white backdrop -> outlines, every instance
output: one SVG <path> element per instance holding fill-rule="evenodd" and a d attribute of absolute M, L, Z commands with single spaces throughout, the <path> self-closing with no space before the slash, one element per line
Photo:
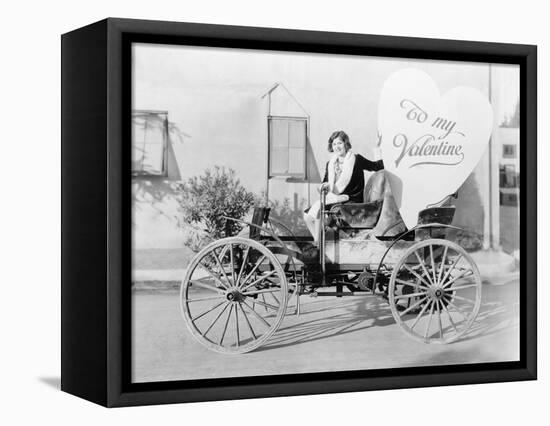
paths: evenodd
<path fill-rule="evenodd" d="M 539 157 L 542 163 L 549 158 L 549 133 L 544 118 L 550 114 L 548 85 L 550 33 L 543 3 L 529 0 L 519 2 L 466 0 L 451 3 L 423 0 L 367 3 L 346 1 L 302 4 L 294 0 L 279 0 L 268 5 L 251 1 L 217 1 L 183 2 L 127 0 L 115 2 L 103 0 L 83 2 L 53 1 L 23 1 L 6 3 L 2 9 L 0 87 L 2 122 L 2 235 L 0 318 L 2 340 L 0 358 L 2 374 L 0 424 L 173 424 L 276 425 L 294 423 L 327 425 L 349 420 L 354 423 L 389 424 L 393 423 L 463 425 L 484 424 L 542 424 L 538 419 L 548 418 L 546 393 L 550 391 L 547 362 L 550 337 L 546 326 L 550 315 L 544 304 L 550 297 L 545 285 L 550 275 L 548 270 L 540 266 L 539 289 L 539 382 L 530 382 L 252 400 L 107 410 L 59 391 L 60 323 L 60 34 L 109 16 L 166 20 L 395 35 L 539 44 Z M 550 180 L 550 167 L 539 171 L 539 245 L 541 266 L 548 254 L 548 223 L 541 219 L 550 214 L 548 197 L 544 183 Z"/>

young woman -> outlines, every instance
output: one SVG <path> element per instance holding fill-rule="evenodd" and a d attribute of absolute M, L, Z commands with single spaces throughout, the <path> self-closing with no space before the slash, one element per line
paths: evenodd
<path fill-rule="evenodd" d="M 330 137 L 328 141 L 328 151 L 334 154 L 332 158 L 327 162 L 323 182 L 319 188 L 319 192 L 327 188 L 326 205 L 348 202 L 363 203 L 363 193 L 365 184 L 364 177 L 364 170 L 373 171 L 377 171 L 384 168 L 382 160 L 376 161 L 371 161 L 358 154 L 354 154 L 351 150 L 351 144 L 348 135 L 343 131 L 335 131 Z M 316 200 L 304 213 L 304 220 L 315 241 L 318 241 L 319 231 L 319 219 L 320 201 Z"/>

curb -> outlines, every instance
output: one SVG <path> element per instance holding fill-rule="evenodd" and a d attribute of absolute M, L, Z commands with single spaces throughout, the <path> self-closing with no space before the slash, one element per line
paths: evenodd
<path fill-rule="evenodd" d="M 519 280 L 519 272 L 518 268 L 519 260 L 519 251 L 512 256 L 500 251 L 478 251 L 471 254 L 479 269 L 483 284 L 490 285 L 502 285 Z M 171 291 L 178 290 L 182 280 L 186 272 L 186 269 L 163 269 L 161 270 L 137 270 L 133 272 L 132 285 L 132 289 L 138 291 Z"/>
<path fill-rule="evenodd" d="M 181 281 L 174 281 L 176 280 L 168 281 L 151 280 L 147 281 L 136 281 L 132 282 L 132 291 L 155 291 L 153 292 L 161 291 L 159 292 L 168 291 L 170 292 L 175 291 L 179 291 Z"/>

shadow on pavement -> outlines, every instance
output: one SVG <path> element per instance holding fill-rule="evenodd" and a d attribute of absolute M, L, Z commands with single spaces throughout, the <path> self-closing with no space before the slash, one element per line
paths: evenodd
<path fill-rule="evenodd" d="M 381 327 L 395 324 L 389 305 L 379 298 L 361 297 L 331 305 L 329 300 L 310 302 L 302 305 L 302 316 L 297 318 L 288 314 L 293 320 L 279 329 L 269 341 L 267 345 L 254 351 L 259 352 L 309 342 L 330 338 L 334 336 L 357 332 L 373 327 Z M 487 285 L 483 287 L 481 308 L 479 314 L 470 329 L 459 341 L 468 341 L 499 333 L 518 326 L 519 316 L 519 282 L 515 280 L 499 286 Z M 316 318 L 303 321 L 305 315 Z M 341 313 L 326 316 L 336 311 Z"/>
<path fill-rule="evenodd" d="M 307 321 L 301 321 L 302 316 L 297 319 L 297 323 L 281 327 L 269 341 L 266 346 L 256 349 L 257 352 L 325 339 L 338 335 L 339 336 L 360 331 L 372 327 L 385 326 L 395 324 L 389 307 L 386 303 L 377 299 L 361 297 L 347 303 L 321 309 L 309 310 L 310 305 L 306 305 L 304 316 L 319 313 L 325 314 L 331 311 L 346 311 L 341 313 L 329 316 L 324 315 Z"/>
<path fill-rule="evenodd" d="M 484 336 L 493 335 L 519 326 L 519 281 L 512 281 L 505 285 L 493 286 L 483 286 L 482 293 L 482 304 L 478 315 L 470 329 L 459 341 L 467 341 Z"/>

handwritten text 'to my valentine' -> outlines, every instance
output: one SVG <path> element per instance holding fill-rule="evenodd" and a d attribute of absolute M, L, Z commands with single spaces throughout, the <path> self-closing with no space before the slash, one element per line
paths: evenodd
<path fill-rule="evenodd" d="M 436 165 L 448 165 L 448 166 L 460 164 L 464 159 L 463 145 L 449 142 L 445 140 L 451 134 L 456 134 L 460 136 L 465 137 L 463 133 L 455 130 L 456 122 L 438 116 L 431 124 L 430 132 L 423 135 L 413 140 L 409 140 L 408 136 L 403 133 L 396 134 L 393 138 L 393 146 L 400 149 L 399 155 L 395 162 L 397 168 L 405 156 L 413 157 L 409 168 L 427 164 Z M 401 108 L 406 110 L 406 118 L 421 125 L 429 119 L 428 113 L 413 101 L 408 99 L 403 99 L 400 103 Z M 438 135 L 435 134 L 438 130 L 443 132 Z"/>

